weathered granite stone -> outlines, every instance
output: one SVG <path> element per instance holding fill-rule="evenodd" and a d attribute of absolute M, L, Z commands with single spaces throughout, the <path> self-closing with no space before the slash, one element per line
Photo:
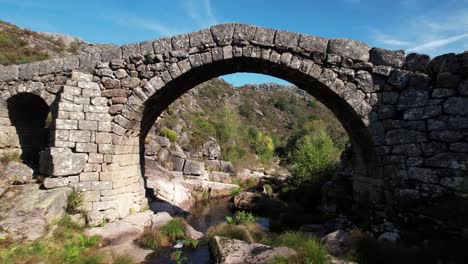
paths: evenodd
<path fill-rule="evenodd" d="M 343 38 L 337 39 L 330 39 L 328 43 L 328 53 L 332 53 L 358 61 L 369 61 L 369 51 L 370 49 L 367 44 L 363 43 L 363 42 L 351 40 Z"/>
<path fill-rule="evenodd" d="M 83 169 L 86 163 L 87 155 L 85 154 L 72 153 L 71 149 L 65 148 L 49 148 L 45 150 L 40 152 L 40 172 L 44 174 L 57 177 L 57 176 L 61 176 L 74 175 L 79 174 Z"/>
<path fill-rule="evenodd" d="M 290 48 L 294 48 L 298 47 L 299 43 L 299 34 L 282 30 L 277 30 L 276 33 L 274 41 L 275 46 L 279 47 Z"/>
<path fill-rule="evenodd" d="M 203 156 L 207 157 L 210 159 L 217 159 L 221 154 L 221 149 L 219 145 L 217 144 L 215 140 L 209 140 L 203 144 Z"/>
<path fill-rule="evenodd" d="M 211 241 L 210 246 L 214 259 L 214 263 L 234 264 L 241 263 L 249 264 L 266 263 L 271 263 L 272 260 L 277 257 L 281 257 L 286 258 L 295 256 L 296 252 L 292 249 L 285 247 L 272 247 L 256 243 L 250 244 L 244 241 L 215 236 Z"/>
<path fill-rule="evenodd" d="M 375 65 L 385 65 L 399 68 L 402 67 L 405 60 L 405 55 L 403 50 L 392 51 L 378 48 L 372 48 L 370 51 L 370 62 L 374 64 Z"/>
<path fill-rule="evenodd" d="M 189 175 L 199 176 L 205 173 L 204 163 L 192 160 L 189 160 L 187 159 L 184 166 L 183 171 L 184 174 Z"/>
<path fill-rule="evenodd" d="M 30 167 L 25 164 L 18 162 L 10 161 L 6 166 L 4 173 L 3 171 L 4 176 L 12 180 L 13 182 L 18 183 L 25 183 L 32 182 L 33 180 L 33 171 Z"/>
<path fill-rule="evenodd" d="M 210 28 L 214 40 L 218 45 L 223 46 L 231 44 L 233 36 L 234 28 L 235 24 L 224 24 L 220 25 L 214 26 Z"/>
<path fill-rule="evenodd" d="M 316 36 L 309 35 L 305 34 L 301 34 L 300 37 L 299 43 L 299 47 L 305 50 L 310 51 L 317 51 L 326 53 L 328 44 L 328 39 Z"/>
<path fill-rule="evenodd" d="M 0 209 L 0 226 L 2 226 L 2 232 L 5 232 L 11 238 L 20 240 L 24 239 L 29 240 L 35 240 L 47 234 L 49 225 L 61 218 L 64 213 L 68 195 L 71 191 L 71 188 L 57 188 L 49 190 L 42 190 L 38 184 L 29 184 L 27 185 L 20 185 L 11 187 L 6 193 L 0 197 L 0 201 L 3 206 Z"/>
<path fill-rule="evenodd" d="M 450 97 L 444 104 L 444 112 L 445 112 L 449 114 L 460 115 L 468 115 L 468 98 L 462 97 Z"/>
<path fill-rule="evenodd" d="M 408 55 L 407 54 L 406 59 L 404 65 L 405 68 L 411 71 L 424 71 L 426 68 L 430 60 L 430 59 L 429 55 L 412 53 Z"/>

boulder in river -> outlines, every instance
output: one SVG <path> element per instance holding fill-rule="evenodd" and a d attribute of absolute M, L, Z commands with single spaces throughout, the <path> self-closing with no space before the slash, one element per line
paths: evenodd
<path fill-rule="evenodd" d="M 348 250 L 351 243 L 350 235 L 347 231 L 341 230 L 337 230 L 328 234 L 324 237 L 322 239 L 331 255 L 337 256 L 342 255 Z"/>
<path fill-rule="evenodd" d="M 253 264 L 270 263 L 274 257 L 283 257 L 288 258 L 297 254 L 293 249 L 286 247 L 273 247 L 257 243 L 249 243 L 239 240 L 216 236 L 210 241 L 210 246 L 213 257 L 213 262 L 221 264 L 240 264 L 238 263 Z"/>
<path fill-rule="evenodd" d="M 234 196 L 234 206 L 239 209 L 247 210 L 251 210 L 264 213 L 271 215 L 275 214 L 285 208 L 285 204 L 280 200 L 276 198 L 269 197 L 262 193 L 250 192 L 242 192 Z"/>

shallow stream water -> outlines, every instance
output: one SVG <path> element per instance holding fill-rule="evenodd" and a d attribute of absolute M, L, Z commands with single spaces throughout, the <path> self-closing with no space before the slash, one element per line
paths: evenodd
<path fill-rule="evenodd" d="M 206 235 L 208 228 L 219 223 L 226 221 L 226 216 L 232 216 L 234 211 L 231 209 L 230 198 L 231 197 L 219 198 L 202 201 L 195 204 L 190 213 L 186 218 L 188 224 L 198 231 L 202 232 Z M 181 250 L 185 259 L 182 263 L 203 264 L 211 263 L 211 258 L 208 245 L 206 240 L 202 238 L 196 249 L 184 246 Z M 175 260 L 171 259 L 171 254 L 177 250 L 173 248 L 166 248 L 161 250 L 156 251 L 148 257 L 145 263 L 164 264 L 177 263 Z"/>

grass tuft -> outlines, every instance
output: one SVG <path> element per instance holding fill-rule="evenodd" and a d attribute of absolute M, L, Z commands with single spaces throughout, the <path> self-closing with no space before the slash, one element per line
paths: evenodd
<path fill-rule="evenodd" d="M 328 254 L 326 249 L 322 242 L 319 239 L 300 232 L 293 232 L 289 231 L 282 234 L 276 237 L 270 238 L 265 240 L 269 245 L 274 246 L 284 246 L 289 247 L 295 250 L 299 254 L 293 259 L 288 259 L 288 262 L 284 262 L 284 259 L 275 259 L 275 263 L 306 263 L 323 264 L 328 263 Z M 298 260 L 302 260 L 298 262 Z"/>

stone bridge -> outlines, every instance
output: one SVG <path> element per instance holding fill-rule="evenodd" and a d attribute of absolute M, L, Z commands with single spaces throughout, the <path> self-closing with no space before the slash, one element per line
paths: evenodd
<path fill-rule="evenodd" d="M 427 55 L 412 54 L 405 56 L 404 52 L 372 48 L 362 42 L 345 39 L 332 39 L 243 24 L 222 24 L 193 33 L 109 48 L 90 47 L 87 53 L 74 56 L 0 68 L 0 152 L 21 151 L 24 160 L 37 168 L 44 177 L 44 188 L 69 186 L 84 194 L 84 208 L 91 223 L 121 218 L 146 206 L 143 158 L 145 137 L 160 113 L 180 96 L 196 85 L 218 76 L 238 72 L 247 72 L 267 74 L 289 81 L 318 99 L 334 113 L 348 133 L 352 146 L 348 161 L 352 168 L 352 195 L 355 202 L 367 201 L 383 209 L 394 209 L 403 203 L 433 200 L 443 196 L 468 194 L 468 53 L 442 55 L 431 60 Z M 47 118 L 50 109 L 51 118 Z"/>

